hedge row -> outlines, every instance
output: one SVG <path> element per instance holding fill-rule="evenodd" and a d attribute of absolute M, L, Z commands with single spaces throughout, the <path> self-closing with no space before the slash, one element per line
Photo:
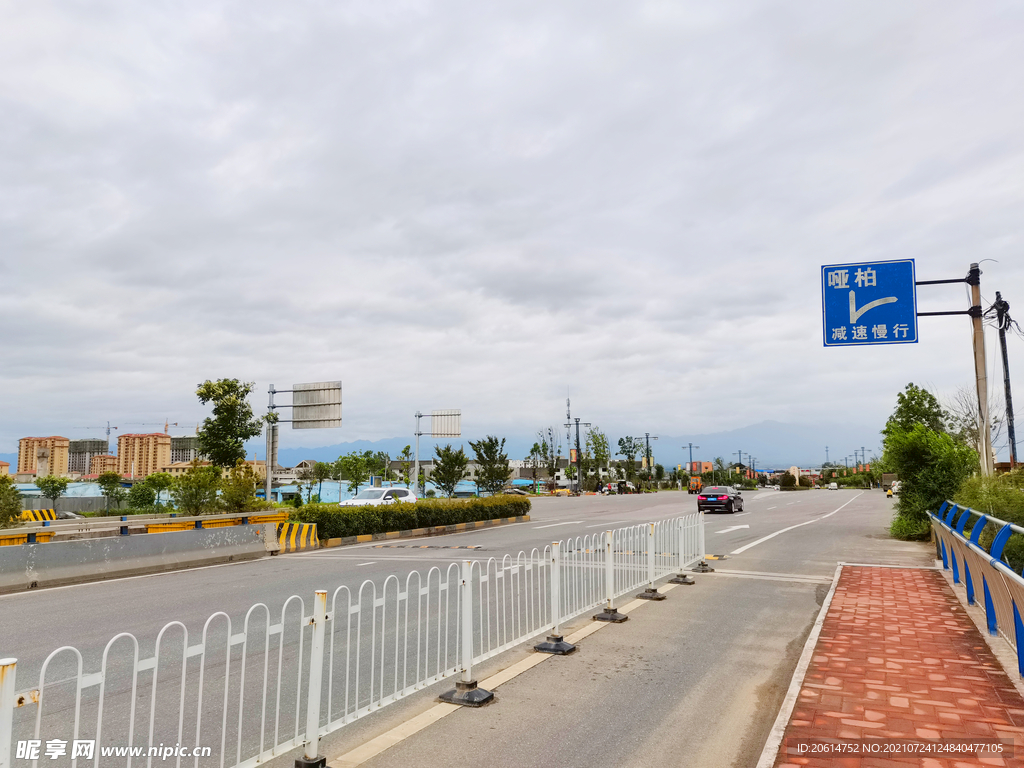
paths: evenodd
<path fill-rule="evenodd" d="M 316 523 L 318 536 L 321 540 L 342 537 L 379 533 L 527 515 L 532 505 L 528 498 L 510 495 L 464 499 L 426 499 L 411 503 L 398 503 L 376 506 L 341 506 L 329 504 L 308 504 L 292 512 L 290 518 L 293 522 Z"/>

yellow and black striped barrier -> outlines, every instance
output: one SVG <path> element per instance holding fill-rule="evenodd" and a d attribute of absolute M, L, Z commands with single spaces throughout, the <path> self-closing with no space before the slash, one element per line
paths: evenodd
<path fill-rule="evenodd" d="M 53 521 L 57 519 L 56 514 L 54 509 L 42 509 L 38 510 L 23 510 L 19 519 L 23 521 Z"/>
<path fill-rule="evenodd" d="M 294 523 L 279 523 L 277 530 L 280 547 L 282 552 L 292 552 L 307 549 L 314 549 L 319 547 L 316 524 Z"/>

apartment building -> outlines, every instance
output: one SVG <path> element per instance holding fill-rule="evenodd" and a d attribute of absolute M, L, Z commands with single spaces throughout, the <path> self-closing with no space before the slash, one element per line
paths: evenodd
<path fill-rule="evenodd" d="M 97 476 L 108 472 L 117 472 L 118 468 L 118 462 L 116 456 L 108 454 L 93 455 L 90 462 L 88 474 Z"/>
<path fill-rule="evenodd" d="M 0 461 L 0 476 L 4 476 L 9 475 L 9 470 L 10 466 L 8 462 Z"/>
<path fill-rule="evenodd" d="M 171 457 L 170 461 L 172 464 L 183 463 L 188 463 L 197 459 L 201 461 L 206 460 L 206 456 L 200 453 L 199 438 L 194 436 L 173 436 L 171 439 Z"/>
<path fill-rule="evenodd" d="M 50 475 L 63 476 L 69 473 L 69 452 L 70 442 L 68 438 L 57 436 L 49 437 L 28 437 L 19 439 L 18 464 L 18 474 L 38 474 L 40 461 L 44 467 L 43 475 Z"/>
<path fill-rule="evenodd" d="M 69 447 L 69 473 L 88 474 L 90 470 L 92 457 L 100 455 L 108 454 L 109 446 L 105 439 L 82 439 L 80 440 L 71 440 Z"/>
<path fill-rule="evenodd" d="M 150 433 L 148 434 L 123 434 L 118 437 L 117 471 L 122 476 L 137 477 L 144 477 L 160 471 L 171 463 L 171 437 L 163 433 Z"/>

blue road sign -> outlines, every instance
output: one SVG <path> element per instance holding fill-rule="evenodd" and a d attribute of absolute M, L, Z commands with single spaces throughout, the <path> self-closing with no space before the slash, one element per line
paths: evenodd
<path fill-rule="evenodd" d="M 916 300 L 915 267 L 913 259 L 903 260 L 822 266 L 822 277 L 824 347 L 841 346 L 914 343 L 918 341 Z"/>

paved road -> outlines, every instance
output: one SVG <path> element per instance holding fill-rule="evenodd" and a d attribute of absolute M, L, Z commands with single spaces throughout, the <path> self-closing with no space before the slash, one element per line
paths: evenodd
<path fill-rule="evenodd" d="M 892 507 L 879 492 L 813 491 L 792 493 L 748 492 L 743 514 L 708 516 L 707 550 L 730 556 L 696 586 L 674 591 L 670 600 L 638 610 L 627 624 L 604 630 L 586 641 L 583 651 L 558 666 L 544 665 L 503 686 L 500 705 L 478 712 L 460 712 L 377 758 L 373 765 L 429 764 L 460 740 L 481 741 L 478 714 L 490 719 L 486 731 L 487 761 L 498 765 L 546 762 L 574 765 L 610 758 L 613 764 L 663 764 L 667 755 L 686 755 L 688 764 L 745 765 L 759 751 L 837 561 L 927 564 L 927 547 L 890 541 L 884 531 Z M 538 500 L 531 522 L 387 546 L 370 545 L 276 557 L 254 562 L 0 597 L 0 654 L 19 657 L 18 688 L 31 685 L 47 652 L 66 643 L 82 649 L 87 672 L 96 668 L 105 642 L 117 632 L 132 632 L 139 640 L 141 657 L 151 655 L 158 629 L 173 619 L 184 623 L 194 644 L 208 615 L 223 610 L 237 624 L 255 601 L 263 601 L 276 616 L 289 595 L 300 594 L 308 603 L 314 589 L 350 586 L 464 558 L 498 557 L 563 539 L 695 511 L 695 497 L 682 492 L 655 495 Z M 331 758 L 430 705 L 442 684 L 367 717 L 324 739 L 323 752 Z M 505 667 L 528 652 L 519 648 L 490 661 L 490 670 Z"/>

